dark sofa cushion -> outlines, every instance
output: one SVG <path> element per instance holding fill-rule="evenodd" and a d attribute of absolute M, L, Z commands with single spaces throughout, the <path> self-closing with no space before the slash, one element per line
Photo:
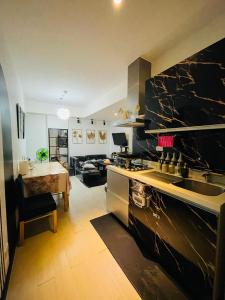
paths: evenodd
<path fill-rule="evenodd" d="M 107 155 L 103 154 L 98 154 L 96 155 L 86 155 L 86 160 L 90 160 L 97 159 L 95 160 L 102 159 L 108 158 L 107 157 Z"/>

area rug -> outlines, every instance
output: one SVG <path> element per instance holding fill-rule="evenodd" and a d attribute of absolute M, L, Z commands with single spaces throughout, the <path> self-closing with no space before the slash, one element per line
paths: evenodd
<path fill-rule="evenodd" d="M 184 293 L 157 263 L 145 257 L 140 250 L 133 238 L 123 225 L 111 214 L 108 214 L 90 221 L 93 226 L 125 274 L 140 296 L 144 300 L 179 300 L 188 299 Z"/>

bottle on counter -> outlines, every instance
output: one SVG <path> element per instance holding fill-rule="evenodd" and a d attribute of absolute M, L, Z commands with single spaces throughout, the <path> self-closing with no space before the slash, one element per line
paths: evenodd
<path fill-rule="evenodd" d="M 163 173 L 167 173 L 168 171 L 168 165 L 164 159 L 164 161 L 162 165 L 162 171 Z"/>
<path fill-rule="evenodd" d="M 169 173 L 174 174 L 175 173 L 176 161 L 176 154 L 174 151 L 173 154 L 171 161 L 169 165 Z"/>
<path fill-rule="evenodd" d="M 157 169 L 158 171 L 162 171 L 162 166 L 161 159 L 159 159 L 157 165 Z"/>
<path fill-rule="evenodd" d="M 165 159 L 164 153 L 163 151 L 158 161 L 157 168 L 158 171 L 162 171 L 162 165 Z"/>
<path fill-rule="evenodd" d="M 164 152 L 162 152 L 160 159 L 159 159 L 161 164 L 163 164 L 163 163 L 165 159 Z"/>
<path fill-rule="evenodd" d="M 181 151 L 179 154 L 178 162 L 177 160 L 177 165 L 175 167 L 175 174 L 180 176 L 181 174 L 181 169 L 183 165 L 183 157 Z"/>
<path fill-rule="evenodd" d="M 175 165 L 177 161 L 176 158 L 176 154 L 177 153 L 173 152 L 173 156 L 172 157 L 171 162 L 175 163 L 173 164 Z"/>
<path fill-rule="evenodd" d="M 183 157 L 181 151 L 179 154 L 178 163 L 181 167 L 183 164 Z"/>
<path fill-rule="evenodd" d="M 175 166 L 173 162 L 171 161 L 168 167 L 168 172 L 172 174 L 176 173 L 175 172 Z"/>
<path fill-rule="evenodd" d="M 188 178 L 189 173 L 189 169 L 186 162 L 185 164 L 184 162 L 184 166 L 181 167 L 180 173 L 183 178 Z"/>
<path fill-rule="evenodd" d="M 165 161 L 168 165 L 170 162 L 170 156 L 168 151 L 165 159 Z"/>

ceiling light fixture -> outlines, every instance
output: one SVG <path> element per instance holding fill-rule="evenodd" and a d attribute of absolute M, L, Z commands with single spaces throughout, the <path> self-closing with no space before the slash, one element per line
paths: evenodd
<path fill-rule="evenodd" d="M 114 0 L 114 2 L 116 5 L 120 5 L 122 1 L 123 0 Z"/>
<path fill-rule="evenodd" d="M 58 118 L 62 119 L 63 120 L 68 120 L 70 116 L 70 111 L 69 109 L 64 107 L 60 107 L 59 109 L 58 107 L 57 114 Z M 65 90 L 63 91 L 63 95 L 58 99 L 62 101 L 63 100 L 64 100 L 65 95 L 69 92 Z"/>
<path fill-rule="evenodd" d="M 70 112 L 69 109 L 61 107 L 61 109 L 60 107 L 57 111 L 57 116 L 62 120 L 68 120 L 70 116 Z"/>

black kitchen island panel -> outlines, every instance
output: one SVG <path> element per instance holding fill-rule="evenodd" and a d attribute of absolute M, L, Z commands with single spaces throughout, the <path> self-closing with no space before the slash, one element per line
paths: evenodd
<path fill-rule="evenodd" d="M 217 238 L 220 230 L 218 216 L 212 213 L 171 197 L 151 187 L 138 188 L 137 181 L 130 181 L 131 186 L 130 191 L 129 220 L 129 227 L 142 249 L 144 253 L 155 259 L 186 291 L 192 299 L 202 299 L 206 300 L 213 299 L 213 293 L 217 294 L 221 294 L 221 287 L 217 284 L 220 280 L 221 274 L 218 265 L 223 262 L 216 259 L 218 249 Z M 134 194 L 134 189 L 136 189 L 136 195 L 147 200 L 142 208 L 140 203 L 135 203 Z M 139 183 L 140 186 L 144 184 Z"/>

